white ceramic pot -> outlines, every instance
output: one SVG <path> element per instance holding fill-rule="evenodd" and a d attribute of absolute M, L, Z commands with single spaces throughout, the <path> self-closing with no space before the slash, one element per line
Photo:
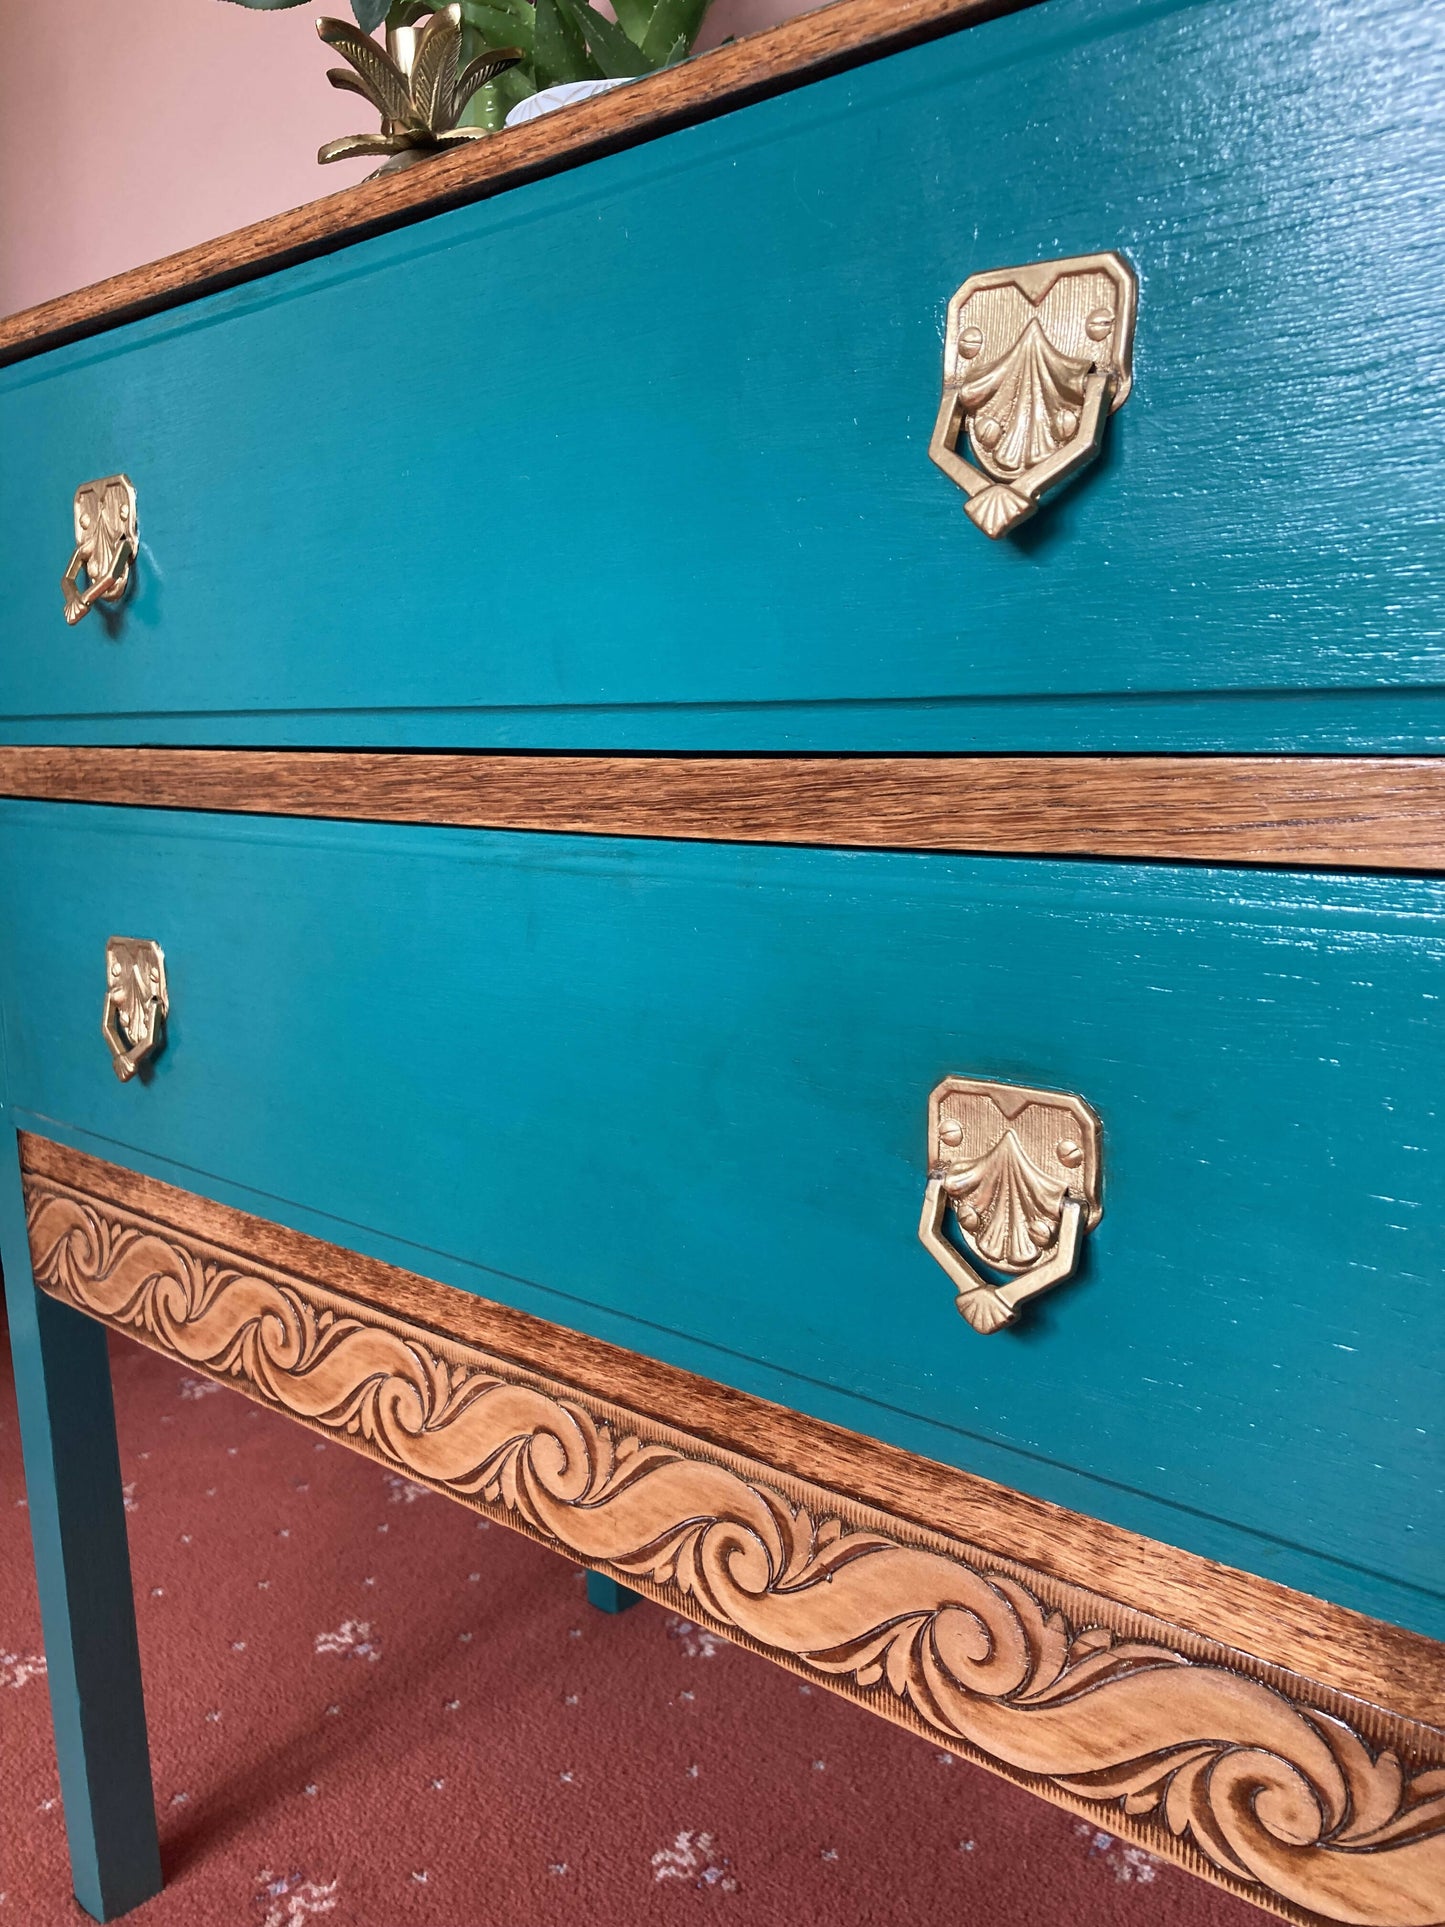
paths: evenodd
<path fill-rule="evenodd" d="M 510 127 L 525 123 L 555 110 L 629 84 L 631 77 L 619 77 L 564 83 L 542 90 L 520 101 L 506 116 L 505 126 Z"/>

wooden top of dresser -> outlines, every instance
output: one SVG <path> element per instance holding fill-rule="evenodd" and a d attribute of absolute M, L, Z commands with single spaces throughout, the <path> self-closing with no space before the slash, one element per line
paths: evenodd
<path fill-rule="evenodd" d="M 0 366 L 334 250 L 353 242 L 504 191 L 979 22 L 1035 4 L 1037 0 L 837 0 L 820 8 L 604 95 L 456 149 L 384 178 L 367 180 L 247 227 L 0 320 Z"/>

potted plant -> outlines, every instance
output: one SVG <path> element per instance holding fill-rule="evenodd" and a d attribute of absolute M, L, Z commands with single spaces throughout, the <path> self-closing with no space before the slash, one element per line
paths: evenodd
<path fill-rule="evenodd" d="M 489 46 L 511 44 L 523 50 L 523 60 L 477 93 L 469 111 L 469 124 L 491 129 L 543 110 L 543 103 L 557 105 L 672 65 L 690 56 L 707 14 L 711 0 L 614 0 L 615 22 L 584 0 L 461 0 L 465 43 L 479 53 Z M 535 95 L 538 105 L 516 112 Z"/>
<path fill-rule="evenodd" d="M 388 169 L 498 129 L 510 118 L 513 122 L 674 64 L 691 54 L 711 0 L 614 0 L 615 20 L 583 0 L 458 0 L 439 8 L 418 0 L 351 0 L 355 24 L 330 18 L 317 21 L 321 38 L 349 63 L 328 73 L 332 84 L 366 98 L 382 117 L 381 131 L 328 142 L 317 154 L 322 162 L 380 153 Z M 236 0 L 256 10 L 277 10 L 305 4 L 307 0 Z M 372 37 L 378 28 L 385 29 L 385 46 Z"/>

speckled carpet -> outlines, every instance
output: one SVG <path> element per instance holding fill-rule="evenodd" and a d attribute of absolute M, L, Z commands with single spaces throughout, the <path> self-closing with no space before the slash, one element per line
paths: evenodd
<path fill-rule="evenodd" d="M 777 1927 L 1260 1927 L 1270 1917 L 645 1602 L 614 1619 L 587 1607 L 582 1574 L 546 1551 L 124 1341 L 114 1347 L 116 1393 L 167 1892 L 128 1918 L 145 1927 L 299 1927 L 324 1915 L 330 1927 L 640 1927 L 708 1920 Z M 7 1351 L 0 1352 L 0 1926 L 52 1927 L 85 1919 L 70 1896 Z"/>

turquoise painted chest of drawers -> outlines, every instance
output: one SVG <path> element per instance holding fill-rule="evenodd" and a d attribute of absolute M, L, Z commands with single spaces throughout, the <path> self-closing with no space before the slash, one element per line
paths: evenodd
<path fill-rule="evenodd" d="M 132 1333 L 528 1532 L 1299 1921 L 1426 1927 L 1445 1921 L 1445 1535 L 1438 1436 L 1445 1151 L 1438 389 L 1441 28 L 1415 0 L 1344 10 L 1307 0 L 1053 0 L 1021 12 L 847 3 L 599 102 L 1 328 L 0 984 L 7 1169 L 4 1249 L 77 1894 L 102 1919 L 146 1897 L 157 1877 L 102 1325 Z M 1139 286 L 1132 387 L 1091 467 L 1015 532 L 990 543 L 930 456 L 949 298 L 970 275 L 1105 250 L 1121 253 Z M 123 472 L 134 486 L 141 544 L 124 595 L 67 626 L 59 590 L 77 485 Z M 1069 1281 L 987 1334 L 957 1315 L 958 1265 L 999 1260 L 979 1302 L 1052 1249 L 1078 1199 L 1080 1255 Z M 166 1007 L 139 1075 L 112 1076 L 112 1055 L 141 1038 L 119 934 L 163 951 Z M 982 1101 L 951 1080 L 987 1080 L 997 1120 L 979 1167 L 948 1163 Z M 1066 1127 L 1048 1092 L 1086 1101 Z"/>

